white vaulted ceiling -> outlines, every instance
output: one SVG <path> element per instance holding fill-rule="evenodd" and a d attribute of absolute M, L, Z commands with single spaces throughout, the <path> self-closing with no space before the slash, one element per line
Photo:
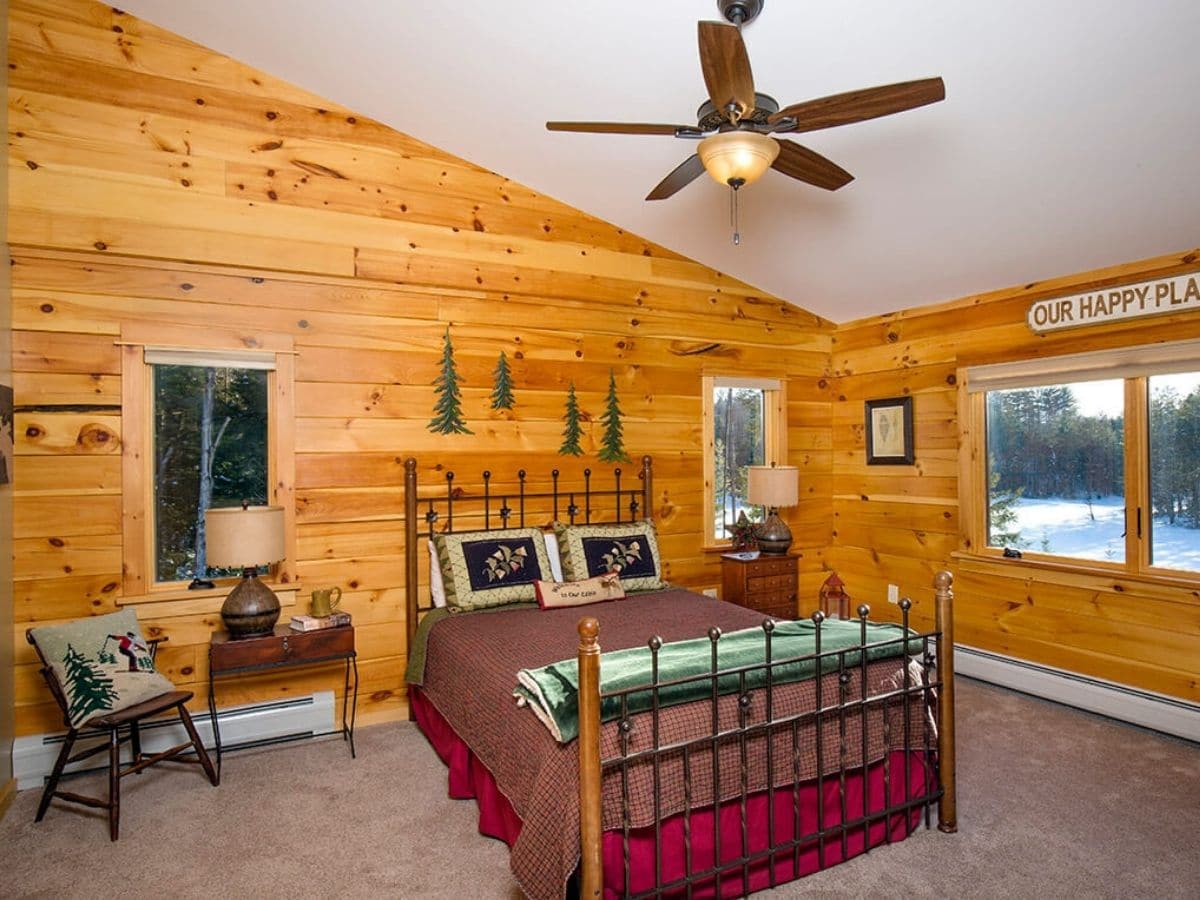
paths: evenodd
<path fill-rule="evenodd" d="M 442 0 L 125 0 L 125 10 L 376 119 L 838 322 L 1194 247 L 1200 244 L 1200 4 L 1194 0 L 971 0 L 767 0 L 762 14 L 743 31 L 758 89 L 785 104 L 865 87 L 940 75 L 946 82 L 946 101 L 886 118 L 791 137 L 848 169 L 857 179 L 833 194 L 771 172 L 742 191 L 742 245 L 730 243 L 728 190 L 702 177 L 666 201 L 645 202 L 646 193 L 696 148 L 694 142 L 665 137 L 548 133 L 546 119 L 692 123 L 705 92 L 697 54 L 696 21 L 719 18 L 716 0 Z"/>

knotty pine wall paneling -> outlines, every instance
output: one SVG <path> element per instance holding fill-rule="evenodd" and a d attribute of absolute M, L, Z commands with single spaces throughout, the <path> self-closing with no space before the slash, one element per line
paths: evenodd
<path fill-rule="evenodd" d="M 359 630 L 360 722 L 404 716 L 403 459 L 415 454 L 429 483 L 451 466 L 469 491 L 477 473 L 593 469 L 609 372 L 616 373 L 629 452 L 655 459 L 655 499 L 669 578 L 698 588 L 720 582 L 716 556 L 702 552 L 701 377 L 705 374 L 781 375 L 788 382 L 790 461 L 800 466 L 805 500 L 791 515 L 807 592 L 815 596 L 829 539 L 831 477 L 829 361 L 831 326 L 811 314 L 428 145 L 113 9 L 87 0 L 11 0 L 8 169 L 17 433 L 13 644 L 17 734 L 41 733 L 61 728 L 22 635 L 29 625 L 116 610 L 122 604 L 121 478 L 123 418 L 118 340 L 124 328 L 223 330 L 234 337 L 268 331 L 292 337 L 296 355 L 296 502 L 301 599 L 313 588 L 339 584 Z M 171 636 L 160 657 L 170 677 L 204 697 L 209 636 L 219 625 L 219 597 L 138 604 L 146 628 Z M 451 327 L 470 437 L 428 433 L 444 329 Z M 341 680 L 332 670 L 222 681 L 222 706 L 334 688 Z M 558 458 L 565 393 L 572 381 L 586 416 L 584 460 Z M 492 370 L 502 349 L 512 363 L 517 405 L 511 413 L 488 409 Z"/>
<path fill-rule="evenodd" d="M 867 600 L 874 613 L 897 618 L 896 609 L 885 604 L 887 583 L 895 583 L 916 601 L 914 616 L 921 625 L 932 623 L 932 576 L 944 567 L 955 572 L 956 639 L 967 645 L 1195 701 L 1200 700 L 1200 591 L 1122 578 L 1085 578 L 1070 573 L 975 562 L 952 556 L 959 546 L 958 422 L 956 372 L 957 367 L 1200 337 L 1200 318 L 1194 312 L 1037 335 L 1024 324 L 1028 306 L 1038 299 L 1197 270 L 1200 251 L 1193 251 L 854 322 L 839 327 L 833 341 L 832 455 L 832 541 L 827 560 L 845 581 L 854 601 Z M 914 398 L 916 459 L 914 466 L 866 466 L 863 400 L 906 395 Z"/>

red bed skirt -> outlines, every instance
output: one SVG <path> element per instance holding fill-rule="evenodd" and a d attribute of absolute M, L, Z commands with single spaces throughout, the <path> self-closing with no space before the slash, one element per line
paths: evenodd
<path fill-rule="evenodd" d="M 523 823 L 489 772 L 419 689 L 409 687 L 409 700 L 417 723 L 449 770 L 449 796 L 456 799 L 476 799 L 479 810 L 479 832 L 514 845 Z M 794 852 L 781 851 L 773 857 L 776 885 L 840 863 L 882 843 L 902 840 L 920 823 L 920 809 L 915 809 L 906 816 L 899 814 L 872 822 L 868 828 L 856 827 L 847 834 L 845 853 L 839 836 L 828 837 L 821 848 L 814 839 L 801 848 L 798 869 Z M 748 845 L 750 854 L 792 837 L 794 824 L 791 788 L 774 791 L 775 822 L 774 841 L 769 840 L 767 824 L 768 793 L 751 794 L 747 801 Z M 652 826 L 630 832 L 630 892 L 651 890 L 655 882 L 655 832 Z M 683 877 L 685 862 L 683 851 L 684 815 L 678 813 L 662 822 L 662 879 L 664 883 Z M 607 899 L 625 895 L 623 834 L 618 830 L 603 834 L 604 893 Z M 711 807 L 692 812 L 690 820 L 693 871 L 712 866 L 714 854 L 714 814 Z M 742 852 L 740 800 L 720 804 L 719 817 L 722 862 L 739 857 Z M 801 835 L 817 831 L 816 803 L 819 789 L 815 781 L 800 785 Z M 870 766 L 865 780 L 869 811 L 882 810 L 885 805 L 885 766 L 883 762 Z M 841 821 L 840 781 L 833 777 L 822 782 L 825 829 L 830 829 Z M 845 780 L 845 806 L 850 819 L 863 815 L 863 773 L 853 772 Z M 923 753 L 909 753 L 911 797 L 933 790 Z M 894 751 L 889 759 L 891 804 L 904 800 L 904 752 Z M 763 890 L 771 885 L 770 860 L 764 857 L 749 868 L 749 890 Z M 744 894 L 743 873 L 738 869 L 722 878 L 720 897 L 735 897 Z M 717 897 L 715 880 L 693 886 L 692 897 Z"/>

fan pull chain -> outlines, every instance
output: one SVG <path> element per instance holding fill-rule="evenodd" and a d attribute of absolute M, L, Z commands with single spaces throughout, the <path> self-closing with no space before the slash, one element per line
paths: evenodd
<path fill-rule="evenodd" d="M 742 243 L 742 234 L 738 229 L 738 188 L 746 183 L 740 179 L 730 179 L 730 226 L 733 230 L 733 246 L 735 247 Z"/>

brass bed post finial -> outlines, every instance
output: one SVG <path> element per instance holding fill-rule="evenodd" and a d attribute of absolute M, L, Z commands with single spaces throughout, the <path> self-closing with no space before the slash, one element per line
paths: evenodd
<path fill-rule="evenodd" d="M 599 685 L 600 669 L 599 624 L 596 618 L 588 616 L 580 620 L 577 627 L 579 637 L 578 658 L 578 689 L 580 793 L 580 829 L 581 853 L 580 898 L 600 898 L 602 882 L 602 845 L 600 743 L 600 708 Z"/>
<path fill-rule="evenodd" d="M 940 686 L 938 696 L 939 728 L 937 737 L 940 776 L 942 791 L 938 811 L 938 829 L 946 833 L 957 832 L 954 688 L 954 640 L 952 574 L 944 570 L 938 572 L 934 579 L 936 603 L 936 626 L 939 636 L 937 643 L 937 667 Z"/>

